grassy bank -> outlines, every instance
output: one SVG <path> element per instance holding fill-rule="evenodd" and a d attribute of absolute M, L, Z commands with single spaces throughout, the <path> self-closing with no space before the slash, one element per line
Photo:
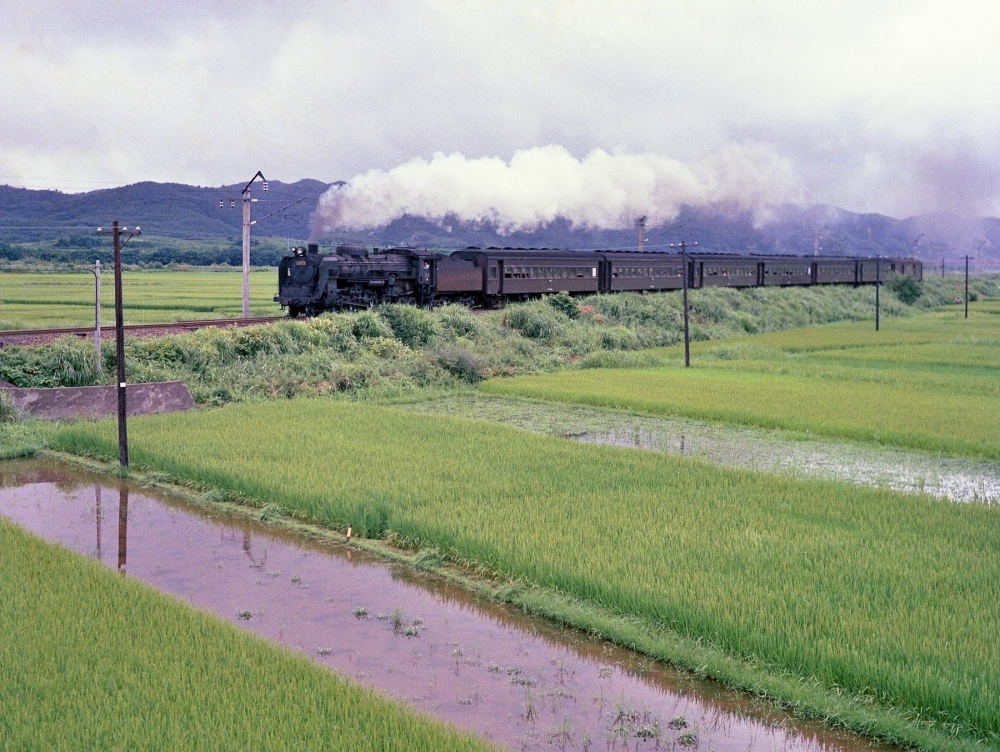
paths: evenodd
<path fill-rule="evenodd" d="M 632 371 L 610 369 L 578 370 L 492 381 L 480 386 L 485 392 L 609 407 L 651 414 L 672 415 L 769 428 L 778 428 L 1000 460 L 1000 327 L 1000 317 L 975 310 L 968 321 L 951 310 L 895 320 L 880 333 L 863 324 L 843 324 L 764 335 L 720 343 L 701 343 L 695 347 L 691 369 L 679 368 L 681 353 L 677 348 L 658 352 L 662 360 L 672 365 Z"/>
<path fill-rule="evenodd" d="M 235 330 L 197 332 L 156 339 L 134 339 L 127 342 L 128 381 L 185 380 L 199 404 L 213 404 L 337 392 L 365 395 L 398 395 L 429 387 L 451 387 L 493 377 L 551 372 L 576 366 L 643 365 L 658 360 L 641 350 L 677 344 L 683 336 L 679 294 L 609 295 L 575 299 L 559 296 L 513 305 L 502 311 L 476 315 L 456 305 L 428 311 L 402 306 L 385 306 L 375 311 L 327 315 L 311 321 L 287 321 L 276 325 Z M 819 287 L 799 289 L 762 288 L 743 290 L 715 288 L 691 292 L 692 330 L 696 342 L 833 322 L 872 318 L 874 292 L 871 288 Z M 113 342 L 106 342 L 99 375 L 90 342 L 68 337 L 56 343 L 37 347 L 11 347 L 0 349 L 0 377 L 19 386 L 77 386 L 114 382 L 115 362 Z M 174 306 L 173 317 L 185 305 L 230 313 L 236 309 L 219 307 L 224 296 L 232 306 L 239 296 L 217 284 L 233 275 L 202 273 L 189 275 L 191 286 L 172 281 L 171 273 L 145 273 L 152 285 L 136 303 L 152 308 Z M 947 281 L 925 283 L 923 295 L 912 305 L 902 304 L 888 289 L 883 297 L 885 315 L 908 317 L 934 301 L 943 302 L 953 293 Z M 38 297 L 54 304 L 35 309 L 55 313 L 63 296 L 49 290 Z M 79 310 L 87 316 L 86 278 L 76 280 Z M 192 312 L 188 318 L 205 317 L 205 312 Z M 997 285 L 983 278 L 983 288 Z"/>
<path fill-rule="evenodd" d="M 832 697 L 843 691 L 902 708 L 913 724 L 875 724 L 863 730 L 913 744 L 929 727 L 942 746 L 948 733 L 996 742 L 1000 731 L 1000 650 L 994 638 L 1000 623 L 999 518 L 993 508 L 957 505 L 828 482 L 805 482 L 716 467 L 666 456 L 581 445 L 506 428 L 376 407 L 319 400 L 297 400 L 132 420 L 132 461 L 187 480 L 219 487 L 285 508 L 328 527 L 353 526 L 367 536 L 391 534 L 438 547 L 456 558 L 520 580 L 561 591 L 620 615 L 633 617 L 772 671 L 769 691 L 825 715 L 820 703 L 798 697 L 786 676 L 810 677 Z M 66 428 L 55 440 L 60 449 L 110 458 L 116 455 L 114 425 L 102 423 Z"/>
<path fill-rule="evenodd" d="M 488 749 L 487 745 L 353 685 L 300 656 L 278 648 L 62 548 L 40 541 L 0 518 L 0 635 L 0 675 L 0 739 L 5 749 L 250 749 L 455 750 Z"/>

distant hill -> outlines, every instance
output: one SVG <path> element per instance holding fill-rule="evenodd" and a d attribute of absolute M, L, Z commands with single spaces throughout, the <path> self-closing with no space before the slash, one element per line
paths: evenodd
<path fill-rule="evenodd" d="M 974 255 L 978 246 L 986 268 L 1000 268 L 1000 218 L 963 219 L 951 214 L 928 214 L 900 220 L 877 214 L 858 214 L 826 206 L 800 207 L 788 205 L 775 209 L 767 222 L 755 223 L 749 214 L 685 208 L 669 226 L 647 228 L 646 250 L 666 250 L 672 241 L 698 242 L 700 250 L 730 253 L 811 254 L 818 245 L 823 254 L 912 256 L 916 239 L 920 258 L 936 262 L 945 257 L 953 263 L 966 254 Z M 191 240 L 233 241 L 239 239 L 241 223 L 240 191 L 244 183 L 214 188 L 145 182 L 118 188 L 73 194 L 0 186 L 0 242 L 17 243 L 74 239 L 73 243 L 116 218 L 128 226 L 141 225 L 145 235 Z M 472 247 L 636 248 L 637 231 L 573 229 L 566 221 L 556 221 L 535 231 L 501 235 L 491 223 L 434 222 L 418 217 L 404 217 L 376 230 L 324 239 L 324 244 L 355 240 L 372 245 L 406 245 L 450 249 Z M 309 237 L 309 219 L 320 197 L 332 184 L 314 180 L 302 180 L 295 183 L 270 182 L 266 193 L 258 181 L 253 190 L 254 237 L 302 241 Z M 299 198 L 304 200 L 284 211 L 278 211 Z M 276 216 L 261 219 L 276 210 Z"/>
<path fill-rule="evenodd" d="M 126 226 L 139 225 L 146 234 L 187 239 L 216 239 L 241 235 L 241 192 L 245 184 L 210 188 L 177 184 L 144 182 L 117 188 L 72 194 L 0 186 L 0 240 L 8 243 L 53 240 L 73 234 L 89 233 L 117 218 Z M 259 218 L 300 198 L 306 199 L 287 211 L 254 225 L 254 234 L 299 238 L 308 236 L 308 220 L 320 197 L 331 185 L 310 179 L 289 184 L 270 180 L 268 192 L 264 192 L 259 181 L 254 184 L 252 218 Z M 235 200 L 235 207 L 230 207 L 230 199 Z"/>

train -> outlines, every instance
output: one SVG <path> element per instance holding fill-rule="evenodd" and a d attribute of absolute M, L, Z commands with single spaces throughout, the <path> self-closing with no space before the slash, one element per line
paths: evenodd
<path fill-rule="evenodd" d="M 767 255 L 742 256 L 712 253 L 675 253 L 620 251 L 586 251 L 510 248 L 469 248 L 446 255 L 422 249 L 391 247 L 381 249 L 353 244 L 338 244 L 333 253 L 321 252 L 317 243 L 296 247 L 279 263 L 277 301 L 292 317 L 315 315 L 324 311 L 368 308 L 384 303 L 407 303 L 427 307 L 456 302 L 470 307 L 499 308 L 506 303 L 564 291 L 572 295 L 627 292 L 656 292 L 682 289 L 686 279 L 688 288 L 801 286 L 831 284 L 865 285 L 896 276 L 922 280 L 922 263 L 917 259 L 897 258 Z"/>

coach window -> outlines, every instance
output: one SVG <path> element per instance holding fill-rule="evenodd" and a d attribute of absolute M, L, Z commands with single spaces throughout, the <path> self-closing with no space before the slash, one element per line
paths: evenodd
<path fill-rule="evenodd" d="M 491 266 L 489 269 L 489 279 L 498 279 L 498 271 L 496 266 Z"/>

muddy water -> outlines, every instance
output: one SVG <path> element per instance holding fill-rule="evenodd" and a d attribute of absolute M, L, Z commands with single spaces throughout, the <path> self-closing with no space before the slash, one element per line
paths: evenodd
<path fill-rule="evenodd" d="M 692 456 L 726 466 L 744 467 L 794 476 L 846 481 L 858 485 L 884 487 L 910 493 L 925 493 L 952 501 L 1000 504 L 1000 463 L 958 459 L 876 446 L 790 437 L 782 432 L 710 424 L 689 420 L 645 417 L 568 405 L 556 405 L 482 396 L 450 397 L 402 406 L 415 411 L 457 415 L 491 420 L 580 441 Z"/>
<path fill-rule="evenodd" d="M 793 720 L 740 694 L 652 662 L 640 656 L 477 597 L 454 585 L 331 542 L 314 540 L 156 493 L 44 461 L 0 462 L 0 514 L 48 540 L 58 542 L 269 639 L 310 655 L 315 661 L 512 749 L 662 749 L 731 751 L 774 750 L 890 750 L 854 736 Z"/>

